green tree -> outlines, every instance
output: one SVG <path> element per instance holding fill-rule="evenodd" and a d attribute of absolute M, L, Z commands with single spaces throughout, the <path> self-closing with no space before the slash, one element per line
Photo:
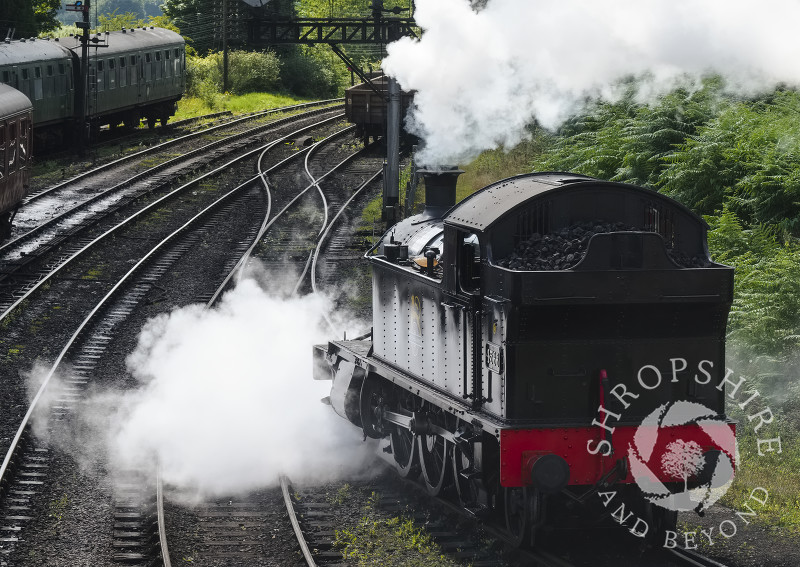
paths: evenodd
<path fill-rule="evenodd" d="M 0 4 L 0 31 L 4 38 L 13 28 L 15 38 L 21 38 L 36 37 L 41 33 L 49 32 L 57 29 L 60 25 L 56 18 L 57 11 L 60 7 L 60 0 L 3 0 Z"/>
<path fill-rule="evenodd" d="M 36 24 L 37 35 L 57 30 L 61 25 L 57 18 L 57 13 L 61 6 L 60 0 L 34 0 L 33 4 L 35 24 Z"/>

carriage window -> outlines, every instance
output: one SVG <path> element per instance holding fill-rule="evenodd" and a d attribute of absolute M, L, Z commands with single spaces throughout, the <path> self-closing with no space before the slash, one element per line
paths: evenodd
<path fill-rule="evenodd" d="M 115 67 L 115 60 L 113 59 L 109 59 L 108 61 L 109 65 L 109 69 L 112 69 L 112 71 Z"/>
<path fill-rule="evenodd" d="M 96 86 L 98 92 L 102 92 L 105 86 L 104 75 L 102 72 L 103 68 L 103 61 L 97 61 L 95 65 L 96 65 L 96 69 L 94 74 L 94 78 Z"/>
<path fill-rule="evenodd" d="M 9 82 L 9 72 L 7 71 L 3 71 L 2 74 L 2 82 L 6 84 L 10 83 Z"/>
<path fill-rule="evenodd" d="M 28 156 L 28 123 L 27 119 L 20 120 L 20 131 L 19 150 L 19 154 L 21 165 L 25 162 Z"/>
<path fill-rule="evenodd" d="M 175 57 L 177 60 L 180 56 L 181 49 L 175 49 L 174 54 L 175 52 Z"/>
<path fill-rule="evenodd" d="M 164 55 L 165 53 L 165 59 L 169 60 L 170 58 L 170 54 L 169 50 L 165 50 Z"/>
<path fill-rule="evenodd" d="M 47 76 L 49 77 L 53 76 L 53 66 L 51 65 L 47 65 Z"/>
<path fill-rule="evenodd" d="M 120 62 L 120 68 L 124 68 L 126 65 L 126 61 L 124 57 L 120 57 L 119 64 Z"/>
<path fill-rule="evenodd" d="M 27 68 L 23 68 L 22 71 L 22 78 L 23 80 L 27 80 L 29 77 L 29 73 Z"/>
<path fill-rule="evenodd" d="M 130 56 L 130 63 L 131 65 L 135 65 L 136 63 L 136 57 L 137 56 L 134 55 Z"/>
<path fill-rule="evenodd" d="M 151 55 L 150 53 L 146 53 L 145 56 L 145 61 L 146 63 L 150 63 L 151 61 Z"/>
<path fill-rule="evenodd" d="M 9 139 L 7 156 L 8 170 L 9 172 L 13 171 L 16 167 L 16 123 L 10 123 L 8 128 L 9 128 Z"/>
<path fill-rule="evenodd" d="M 156 61 L 161 61 L 161 53 L 162 52 L 158 51 L 155 53 L 155 57 Z"/>
<path fill-rule="evenodd" d="M 58 68 L 59 74 L 61 75 L 65 74 L 65 66 L 63 63 L 59 63 Z"/>
<path fill-rule="evenodd" d="M 37 66 L 37 67 L 34 68 L 34 73 L 36 79 L 41 78 L 42 74 L 41 73 L 41 68 Z"/>
<path fill-rule="evenodd" d="M 41 100 L 43 97 L 43 88 L 42 81 L 41 77 L 34 80 L 34 100 Z"/>

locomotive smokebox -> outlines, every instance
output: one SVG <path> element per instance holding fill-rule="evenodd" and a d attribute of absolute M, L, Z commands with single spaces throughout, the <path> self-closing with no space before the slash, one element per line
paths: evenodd
<path fill-rule="evenodd" d="M 425 184 L 425 208 L 422 214 L 424 218 L 439 218 L 456 203 L 456 188 L 458 176 L 465 172 L 454 166 L 450 167 L 446 166 L 439 169 L 421 169 L 417 172 L 422 174 Z"/>

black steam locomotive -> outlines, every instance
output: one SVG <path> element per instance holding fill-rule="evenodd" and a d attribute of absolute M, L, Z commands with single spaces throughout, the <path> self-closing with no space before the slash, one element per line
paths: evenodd
<path fill-rule="evenodd" d="M 627 525 L 636 536 L 674 528 L 678 508 L 704 504 L 691 496 L 720 483 L 719 470 L 732 472 L 735 462 L 735 427 L 725 416 L 723 371 L 727 317 L 732 300 L 733 269 L 709 261 L 705 222 L 679 203 L 651 190 L 565 173 L 539 173 L 518 176 L 492 184 L 455 205 L 456 171 L 426 174 L 426 211 L 391 228 L 367 255 L 373 271 L 373 326 L 370 340 L 334 341 L 315 347 L 315 379 L 333 379 L 329 404 L 371 438 L 384 439 L 384 451 L 402 476 L 419 474 L 431 495 L 450 488 L 467 510 L 501 517 L 518 545 L 534 543 L 542 527 L 595 520 L 599 511 L 610 515 L 609 494 L 618 495 L 644 524 Z M 694 447 L 687 466 L 675 449 Z"/>

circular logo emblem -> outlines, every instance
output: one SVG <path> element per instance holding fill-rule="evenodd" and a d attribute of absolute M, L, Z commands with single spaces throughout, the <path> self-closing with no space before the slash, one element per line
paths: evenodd
<path fill-rule="evenodd" d="M 639 487 L 650 502 L 661 507 L 675 511 L 702 510 L 709 507 L 725 494 L 733 480 L 735 467 L 739 464 L 734 432 L 726 421 L 704 405 L 695 402 L 679 401 L 662 405 L 648 415 L 637 429 L 628 450 L 631 474 Z"/>

